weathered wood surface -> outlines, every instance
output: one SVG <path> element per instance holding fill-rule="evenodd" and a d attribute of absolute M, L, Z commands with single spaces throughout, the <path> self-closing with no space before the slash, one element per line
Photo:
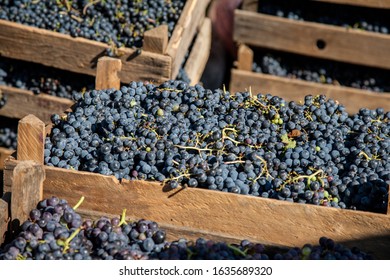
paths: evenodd
<path fill-rule="evenodd" d="M 44 146 L 46 134 L 45 128 L 45 124 L 43 122 L 33 115 L 28 115 L 19 121 L 18 128 L 18 148 L 17 146 L 18 155 L 17 153 L 18 160 L 31 160 L 35 161 L 40 164 L 44 164 Z"/>
<path fill-rule="evenodd" d="M 96 78 L 95 87 L 97 90 L 114 88 L 119 90 L 120 88 L 121 82 L 118 76 L 118 72 L 120 72 L 122 67 L 122 62 L 120 59 L 108 57 L 103 57 L 98 59 Z"/>
<path fill-rule="evenodd" d="M 388 111 L 390 110 L 390 93 L 376 93 L 358 89 L 354 89 L 349 87 L 322 84 L 295 79 L 284 78 L 271 75 L 240 70 L 232 68 L 230 84 L 229 88 L 231 92 L 237 92 L 251 89 L 252 94 L 263 93 L 263 94 L 270 93 L 278 96 L 290 101 L 295 101 L 304 100 L 305 95 L 316 95 L 323 94 L 330 98 L 337 100 L 344 105 L 348 113 L 354 113 L 358 112 L 360 108 L 364 107 L 370 109 L 374 109 L 381 107 Z"/>
<path fill-rule="evenodd" d="M 5 236 L 6 231 L 7 231 L 9 218 L 8 203 L 0 198 L 0 245 L 4 242 Z"/>
<path fill-rule="evenodd" d="M 193 39 L 196 34 L 197 28 L 202 21 L 205 16 L 207 8 L 211 0 L 187 0 L 181 15 L 175 27 L 172 35 L 168 43 L 166 54 L 172 58 L 172 71 L 171 76 L 176 77 L 180 69 L 182 63 L 191 43 Z"/>
<path fill-rule="evenodd" d="M 0 170 L 3 170 L 4 168 L 4 162 L 10 155 L 14 153 L 14 150 L 13 149 L 3 148 L 5 147 L 0 147 Z"/>
<path fill-rule="evenodd" d="M 253 59 L 254 55 L 253 50 L 248 47 L 247 45 L 243 44 L 242 43 L 239 47 L 238 51 L 237 60 L 237 69 L 242 70 L 248 71 L 252 71 Z"/>
<path fill-rule="evenodd" d="M 143 50 L 156 53 L 164 54 L 166 50 L 168 43 L 168 26 L 166 25 L 162 25 L 150 30 L 149 30 L 144 33 Z"/>
<path fill-rule="evenodd" d="M 68 200 L 72 204 L 76 204 L 82 195 L 86 199 L 80 207 L 80 211 L 93 211 L 115 215 L 120 215 L 125 207 L 129 216 L 153 220 L 157 222 L 179 227 L 184 227 L 194 231 L 200 231 L 211 232 L 216 235 L 235 237 L 236 240 L 245 239 L 272 244 L 279 244 L 283 246 L 301 246 L 307 243 L 316 243 L 321 236 L 326 236 L 340 242 L 346 242 L 357 245 L 366 251 L 375 252 L 378 257 L 385 258 L 390 258 L 390 215 L 380 214 L 358 211 L 336 209 L 327 207 L 293 203 L 282 201 L 194 188 L 181 189 L 167 191 L 159 183 L 140 181 L 133 181 L 120 183 L 114 177 L 86 172 L 74 171 L 45 166 L 46 179 L 44 183 L 43 196 L 48 197 L 55 195 Z M 6 170 L 12 169 L 12 161 L 6 161 L 10 166 Z"/>
<path fill-rule="evenodd" d="M 381 8 L 390 9 L 390 1 L 388 0 L 315 0 L 318 1 L 331 3 L 340 4 L 344 4 L 348 5 L 359 6 L 375 8 Z"/>
<path fill-rule="evenodd" d="M 33 27 L 23 25 L 3 20 L 0 20 L 0 53 L 2 56 L 39 63 L 65 70 L 94 76 L 96 73 L 96 67 L 98 59 L 104 55 L 108 47 L 106 44 L 82 38 L 72 38 L 71 36 Z M 123 66 L 119 76 L 122 82 L 129 82 L 135 80 L 152 80 L 159 81 L 171 78 L 171 58 L 168 56 L 145 51 L 138 54 L 137 51 L 129 48 L 119 49 Z"/>
<path fill-rule="evenodd" d="M 11 187 L 12 191 L 11 196 L 11 202 L 10 206 L 11 210 L 10 216 L 12 220 L 19 220 L 20 224 L 24 222 L 29 216 L 30 211 L 35 208 L 38 202 L 43 199 L 43 182 L 45 178 L 45 173 L 43 165 L 37 163 L 34 161 L 27 160 L 23 161 L 19 161 L 13 170 L 12 183 Z"/>
<path fill-rule="evenodd" d="M 243 0 L 241 6 L 242 10 L 257 12 L 258 10 L 259 0 Z"/>
<path fill-rule="evenodd" d="M 187 74 L 191 81 L 191 85 L 195 85 L 199 82 L 207 63 L 209 57 L 211 45 L 211 19 L 205 18 L 200 28 L 191 51 L 184 68 Z"/>
<path fill-rule="evenodd" d="M 0 90 L 7 98 L 7 102 L 5 106 L 0 109 L 0 115 L 3 116 L 20 119 L 30 114 L 34 115 L 45 122 L 49 122 L 52 114 L 56 113 L 58 114 L 63 112 L 73 104 L 74 102 L 71 100 L 54 96 L 51 96 L 47 94 L 43 94 L 35 95 L 33 92 L 8 86 L 0 85 Z"/>
<path fill-rule="evenodd" d="M 390 69 L 390 37 L 389 35 L 346 28 L 310 22 L 295 21 L 279 17 L 235 9 L 234 32 L 234 40 L 240 43 L 294 53 L 304 55 L 370 66 Z"/>

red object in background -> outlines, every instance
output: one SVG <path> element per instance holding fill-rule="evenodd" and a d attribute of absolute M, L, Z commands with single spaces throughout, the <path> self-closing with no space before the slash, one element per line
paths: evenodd
<path fill-rule="evenodd" d="M 237 52 L 237 48 L 233 38 L 234 10 L 240 6 L 243 0 L 213 0 L 209 9 L 208 16 L 211 20 L 212 24 L 212 42 L 210 56 L 201 80 L 206 88 L 214 89 L 217 88 L 221 88 L 223 85 L 228 86 L 230 70 L 233 62 L 236 58 Z"/>

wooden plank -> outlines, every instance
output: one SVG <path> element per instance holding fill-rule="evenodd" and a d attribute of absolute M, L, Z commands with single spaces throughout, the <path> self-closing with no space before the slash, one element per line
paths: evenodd
<path fill-rule="evenodd" d="M 43 199 L 43 182 L 45 178 L 45 173 L 43 165 L 39 164 L 34 161 L 24 160 L 26 161 L 19 161 L 15 167 L 13 171 L 12 189 L 11 200 L 11 211 L 10 215 L 12 220 L 19 220 L 20 224 L 28 218 L 31 210 L 35 208 L 38 202 Z"/>
<path fill-rule="evenodd" d="M 40 164 L 44 164 L 44 146 L 46 133 L 45 129 L 45 125 L 43 122 L 33 115 L 28 115 L 19 121 L 18 128 L 18 145 L 17 149 L 18 153 L 18 160 L 33 160 Z"/>
<path fill-rule="evenodd" d="M 196 33 L 197 27 L 202 21 L 205 16 L 206 10 L 211 0 L 187 0 L 179 20 L 177 22 L 172 35 L 168 43 L 166 52 L 172 59 L 172 70 L 171 77 L 176 77 L 178 73 L 187 51 Z"/>
<path fill-rule="evenodd" d="M 307 243 L 316 243 L 321 236 L 326 236 L 338 242 L 346 242 L 357 245 L 364 250 L 378 253 L 378 257 L 390 257 L 390 242 L 388 233 L 390 229 L 390 219 L 389 215 L 302 204 L 221 192 L 194 188 L 189 188 L 182 190 L 167 191 L 158 183 L 138 181 L 125 182 L 121 184 L 113 177 L 86 172 L 74 171 L 45 166 L 46 179 L 44 183 L 44 197 L 55 195 L 68 200 L 69 204 L 76 204 L 82 195 L 86 198 L 79 210 L 92 211 L 118 215 L 125 207 L 130 216 L 140 217 L 175 226 L 184 227 L 197 231 L 210 231 L 217 235 L 228 235 L 233 236 L 237 239 L 248 239 L 260 242 L 278 244 L 285 246 L 301 246 Z"/>
<path fill-rule="evenodd" d="M 390 69 L 390 36 L 388 35 L 322 24 L 318 23 L 297 21 L 287 19 L 263 14 L 239 10 L 235 10 L 234 33 L 234 40 L 240 43 L 244 43 L 250 45 L 317 57 L 382 68 Z"/>
<path fill-rule="evenodd" d="M 337 4 L 344 4 L 348 5 L 359 6 L 375 8 L 381 8 L 390 9 L 390 1 L 388 0 L 314 0 L 316 1 L 332 3 Z"/>
<path fill-rule="evenodd" d="M 242 3 L 241 9 L 243 10 L 257 12 L 258 10 L 259 0 L 243 0 Z"/>
<path fill-rule="evenodd" d="M 198 83 L 202 75 L 207 63 L 209 57 L 211 46 L 211 19 L 205 18 L 200 28 L 191 51 L 184 68 L 187 74 L 191 81 L 191 85 L 194 85 Z"/>
<path fill-rule="evenodd" d="M 97 68 L 95 87 L 97 90 L 114 88 L 120 90 L 121 82 L 118 76 L 118 72 L 121 71 L 122 63 L 120 59 L 108 57 L 99 58 Z"/>
<path fill-rule="evenodd" d="M 231 76 L 230 86 L 229 88 L 231 92 L 236 92 L 248 90 L 250 86 L 252 94 L 263 93 L 263 94 L 270 93 L 283 98 L 289 101 L 293 100 L 296 101 L 303 100 L 305 96 L 310 94 L 315 95 L 323 94 L 330 98 L 337 100 L 346 107 L 347 112 L 352 114 L 358 112 L 360 108 L 365 107 L 369 109 L 374 109 L 381 107 L 390 112 L 390 93 L 377 93 L 341 86 L 322 84 L 295 79 L 286 78 L 265 74 L 232 69 Z"/>
<path fill-rule="evenodd" d="M 5 147 L 0 147 L 0 170 L 3 170 L 4 168 L 4 162 L 9 156 L 15 152 L 13 149 L 3 148 Z"/>
<path fill-rule="evenodd" d="M 8 225 L 8 219 L 9 215 L 8 210 L 8 203 L 3 200 L 0 197 L 0 244 L 4 244 L 3 243 L 5 239 L 5 235 L 7 231 Z"/>
<path fill-rule="evenodd" d="M 241 44 L 239 47 L 238 51 L 237 60 L 237 69 L 248 71 L 252 71 L 253 59 L 254 55 L 253 51 L 249 47 L 244 44 Z"/>
<path fill-rule="evenodd" d="M 43 94 L 35 95 L 33 92 L 8 86 L 0 85 L 0 90 L 3 94 L 7 96 L 7 102 L 5 106 L 0 109 L 0 115 L 3 116 L 20 119 L 30 114 L 34 115 L 45 122 L 49 122 L 51 115 L 56 113 L 59 114 L 63 112 L 71 106 L 74 102 L 71 100 L 54 96 L 51 96 L 47 94 Z"/>
<path fill-rule="evenodd" d="M 143 50 L 151 52 L 156 53 L 164 54 L 166 50 L 168 43 L 168 26 L 166 25 L 162 25 L 147 31 L 145 32 L 144 33 L 143 46 Z"/>
<path fill-rule="evenodd" d="M 72 38 L 71 36 L 33 27 L 23 25 L 3 20 L 0 20 L 0 54 L 3 56 L 21 60 L 30 61 L 65 70 L 94 76 L 96 73 L 97 60 L 104 55 L 109 45 L 82 38 Z M 171 59 L 169 56 L 143 51 L 140 53 L 136 50 L 128 48 L 120 49 L 123 66 L 119 76 L 122 82 L 129 82 L 135 80 L 144 80 L 165 81 L 171 77 Z"/>

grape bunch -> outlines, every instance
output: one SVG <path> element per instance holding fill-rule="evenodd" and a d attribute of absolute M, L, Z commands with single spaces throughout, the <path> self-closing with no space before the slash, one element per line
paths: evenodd
<path fill-rule="evenodd" d="M 42 93 L 63 98 L 72 99 L 72 95 L 74 91 L 84 91 L 94 89 L 94 78 L 90 76 L 71 73 L 67 71 L 44 66 L 39 64 L 6 58 L 2 57 L 0 60 L 0 85 L 4 85 L 32 91 L 34 94 L 38 94 Z"/>
<path fill-rule="evenodd" d="M 0 147 L 15 149 L 17 148 L 17 129 L 18 121 L 15 119 L 11 119 L 4 117 L 0 117 Z"/>
<path fill-rule="evenodd" d="M 361 260 L 374 259 L 374 256 L 363 251 L 356 247 L 349 248 L 339 243 L 335 243 L 332 239 L 321 237 L 318 245 L 306 244 L 300 248 L 298 247 L 288 249 L 276 248 L 268 248 L 263 244 L 251 242 L 247 240 L 243 240 L 238 244 L 231 244 L 221 241 L 207 240 L 199 237 L 195 242 L 182 239 L 173 242 L 165 249 L 160 252 L 153 252 L 149 257 L 150 259 L 165 260 L 322 260 Z"/>
<path fill-rule="evenodd" d="M 138 82 L 133 82 L 119 90 L 90 91 L 73 95 L 76 102 L 72 111 L 63 116 L 53 115 L 52 120 L 54 125 L 50 135 L 45 141 L 45 164 L 56 167 L 93 172 L 128 180 L 149 180 L 158 181 L 173 189 L 179 187 L 195 187 L 302 203 L 378 212 L 386 212 L 388 197 L 388 182 L 390 178 L 390 145 L 389 128 L 390 112 L 386 112 L 381 108 L 370 110 L 363 108 L 356 114 L 348 116 L 344 106 L 324 96 L 306 96 L 302 103 L 287 102 L 281 98 L 267 94 L 252 95 L 248 92 L 239 92 L 232 94 L 225 90 L 208 90 L 199 85 L 191 86 L 179 81 L 168 81 L 160 85 Z"/>
<path fill-rule="evenodd" d="M 386 93 L 390 92 L 390 85 L 387 78 L 390 74 L 390 70 L 385 70 L 339 62 L 325 60 L 280 52 L 273 52 L 256 49 L 254 61 L 252 67 L 253 72 L 273 75 L 292 79 L 296 79 L 324 84 L 339 85 L 381 93 Z"/>
<path fill-rule="evenodd" d="M 164 231 L 160 229 L 157 223 L 146 220 L 127 223 L 124 215 L 120 218 L 116 217 L 112 218 L 102 217 L 94 221 L 90 219 L 84 219 L 75 211 L 81 202 L 73 208 L 63 199 L 54 196 L 38 203 L 37 208 L 31 210 L 29 219 L 23 223 L 17 236 L 3 246 L 5 248 L 0 253 L 0 259 L 12 260 L 16 259 L 51 260 L 83 260 L 100 259 L 104 260 L 121 259 L 147 259 L 150 252 L 160 252 L 167 244 Z"/>
<path fill-rule="evenodd" d="M 73 1 L 65 0 L 56 1 L 48 0 L 35 1 L 31 0 L 0 0 L 0 19 L 2 19 L 70 35 L 73 37 L 80 37 L 106 43 L 112 47 L 108 49 L 108 54 L 112 56 L 118 55 L 118 48 L 123 47 L 130 47 L 141 48 L 144 32 L 164 24 L 168 25 L 168 32 L 170 37 L 186 1 L 184 0 L 170 0 L 172 1 L 158 0 L 137 1 L 129 0 L 101 1 L 77 0 Z"/>
<path fill-rule="evenodd" d="M 124 211 L 121 217 L 108 218 L 104 217 L 95 220 L 83 219 L 76 211 L 82 202 L 83 198 L 72 208 L 66 200 L 53 196 L 39 202 L 36 208 L 31 210 L 28 219 L 22 223 L 18 233 L 0 247 L 0 260 L 145 260 L 149 259 L 156 260 L 229 260 L 233 259 L 254 260 L 283 259 L 288 260 L 305 259 L 373 259 L 373 256 L 362 251 L 355 247 L 350 249 L 325 237 L 320 238 L 319 245 L 306 244 L 301 248 L 282 249 L 278 248 L 268 249 L 265 245 L 244 240 L 237 244 L 232 244 L 199 238 L 194 242 L 181 238 L 172 242 L 166 241 L 166 232 L 160 228 L 156 222 L 143 219 L 127 222 Z"/>
<path fill-rule="evenodd" d="M 278 0 L 274 1 L 263 0 L 259 0 L 258 12 L 294 20 L 315 22 L 333 25 L 379 33 L 385 34 L 389 34 L 390 26 L 388 19 L 388 11 L 385 9 L 378 9 L 363 7 L 330 4 L 313 1 L 300 0 L 296 1 L 288 1 Z"/>

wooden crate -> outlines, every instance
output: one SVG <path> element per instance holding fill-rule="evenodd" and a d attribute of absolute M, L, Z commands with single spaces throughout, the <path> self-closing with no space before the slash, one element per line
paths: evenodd
<path fill-rule="evenodd" d="M 10 220 L 25 220 L 29 210 L 40 199 L 54 195 L 66 199 L 73 205 L 84 195 L 85 200 L 79 209 L 85 217 L 95 217 L 103 215 L 118 215 L 126 208 L 129 217 L 151 219 L 168 228 L 172 239 L 179 236 L 192 239 L 199 237 L 213 238 L 234 241 L 245 239 L 271 245 L 278 245 L 287 247 L 302 246 L 307 243 L 317 243 L 320 237 L 325 236 L 350 246 L 356 246 L 382 259 L 390 259 L 390 205 L 386 214 L 381 214 L 359 211 L 345 210 L 328 207 L 294 203 L 265 198 L 194 188 L 169 190 L 159 183 L 148 181 L 118 181 L 114 176 L 105 176 L 94 173 L 62 169 L 43 165 L 44 136 L 50 130 L 43 122 L 30 114 L 19 122 L 19 132 L 17 160 L 11 157 L 5 162 L 3 200 L 10 204 Z M 3 213 L 3 219 L 7 219 L 7 215 Z"/>
<path fill-rule="evenodd" d="M 121 58 L 123 65 L 122 70 L 119 74 L 121 81 L 126 82 L 141 80 L 147 80 L 161 82 L 176 77 L 186 53 L 194 37 L 202 23 L 210 0 L 188 0 L 185 5 L 171 37 L 168 42 L 168 27 L 164 25 L 145 32 L 144 43 L 141 53 L 131 48 L 124 48 Z M 84 74 L 95 75 L 97 61 L 109 46 L 106 44 L 82 38 L 72 38 L 71 36 L 7 21 L 0 20 L 0 52 L 2 56 L 39 63 L 61 69 Z"/>
<path fill-rule="evenodd" d="M 62 113 L 73 104 L 72 100 L 44 94 L 35 95 L 33 92 L 8 86 L 0 85 L 0 93 L 7 96 L 7 102 L 5 106 L 0 109 L 0 116 L 20 119 L 29 114 L 33 114 L 45 122 L 49 122 L 51 114 L 58 113 Z M 198 83 L 206 65 L 209 56 L 211 44 L 211 20 L 205 17 L 199 27 L 198 32 L 194 40 L 193 49 L 188 58 L 184 66 L 186 72 L 191 81 L 191 85 Z M 107 66 L 100 67 L 108 67 L 112 70 L 104 69 L 103 71 L 108 75 L 106 80 L 101 77 L 99 81 L 113 85 L 111 79 L 115 79 L 116 83 L 114 87 L 119 88 L 121 79 L 123 72 L 124 64 L 113 63 L 112 65 L 110 60 Z M 95 71 L 95 75 L 99 76 L 98 71 L 100 71 L 98 67 L 98 62 Z M 105 84 L 96 84 L 97 88 L 104 88 Z M 97 79 L 95 83 L 100 83 Z M 101 61 L 100 57 L 97 62 Z"/>
<path fill-rule="evenodd" d="M 239 43 L 276 50 L 344 62 L 386 69 L 390 69 L 390 35 L 358 30 L 318 23 L 305 21 L 296 21 L 275 16 L 257 13 L 257 5 L 258 1 L 249 0 L 244 3 L 243 8 L 248 10 L 236 9 L 234 23 L 234 40 Z M 366 1 L 378 6 L 382 3 L 388 8 L 390 1 Z M 340 3 L 353 1 L 326 1 Z M 364 1 L 358 1 L 361 5 Z"/>
<path fill-rule="evenodd" d="M 358 112 L 360 108 L 364 107 L 370 109 L 375 109 L 381 107 L 390 112 L 390 93 L 379 93 L 371 92 L 367 90 L 357 89 L 349 87 L 336 85 L 323 84 L 296 79 L 275 76 L 270 74 L 256 73 L 252 71 L 253 57 L 253 50 L 249 47 L 245 45 L 240 45 L 238 53 L 237 68 L 231 69 L 231 76 L 229 88 L 231 92 L 246 91 L 250 89 L 252 94 L 263 93 L 263 94 L 270 93 L 278 96 L 290 101 L 295 101 L 304 100 L 305 95 L 325 95 L 329 98 L 339 101 L 346 109 L 348 113 L 352 114 Z"/>

